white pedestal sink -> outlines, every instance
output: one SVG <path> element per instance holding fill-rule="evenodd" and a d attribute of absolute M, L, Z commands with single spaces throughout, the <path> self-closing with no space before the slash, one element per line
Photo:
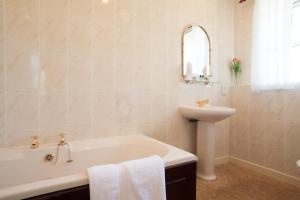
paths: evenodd
<path fill-rule="evenodd" d="M 197 170 L 197 176 L 205 180 L 216 180 L 216 176 L 214 170 L 215 143 L 215 124 L 213 123 L 223 120 L 227 118 L 234 113 L 235 113 L 235 109 L 229 107 L 209 106 L 198 107 L 194 106 L 180 106 L 179 109 L 180 113 L 186 118 L 192 121 L 197 121 L 197 155 L 199 158 Z"/>

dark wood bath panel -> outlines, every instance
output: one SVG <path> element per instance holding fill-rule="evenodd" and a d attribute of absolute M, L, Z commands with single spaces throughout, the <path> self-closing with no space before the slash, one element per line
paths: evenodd
<path fill-rule="evenodd" d="M 196 200 L 196 162 L 189 162 L 173 166 L 167 167 L 165 170 L 167 200 Z M 27 200 L 90 200 L 89 191 L 89 185 L 85 185 L 77 187 L 63 190 L 34 197 L 28 198 Z"/>

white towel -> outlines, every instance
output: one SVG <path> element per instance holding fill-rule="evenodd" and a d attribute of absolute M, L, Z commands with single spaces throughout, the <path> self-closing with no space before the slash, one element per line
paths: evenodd
<path fill-rule="evenodd" d="M 147 158 L 137 160 L 129 161 L 122 163 L 121 181 L 121 199 L 123 200 L 122 197 L 127 197 L 123 199 L 130 200 L 166 200 L 165 183 L 165 174 L 164 163 L 162 159 L 158 156 L 152 156 Z"/>
<path fill-rule="evenodd" d="M 125 162 L 115 165 L 106 165 L 97 167 L 93 167 L 88 170 L 89 179 L 90 187 L 90 194 L 91 200 L 166 200 L 165 183 L 165 175 L 164 162 L 160 157 L 156 156 L 152 156 L 147 158 L 136 160 L 129 161 Z M 99 172 L 100 169 L 103 172 Z"/>
<path fill-rule="evenodd" d="M 92 167 L 87 170 L 89 179 L 90 197 L 91 200 L 115 200 L 120 199 L 120 187 L 119 183 L 120 171 L 119 166 L 115 165 L 102 165 L 98 166 Z"/>

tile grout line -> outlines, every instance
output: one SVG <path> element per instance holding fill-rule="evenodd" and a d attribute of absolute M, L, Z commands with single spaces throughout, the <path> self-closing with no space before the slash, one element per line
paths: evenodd
<path fill-rule="evenodd" d="M 69 116 L 70 110 L 69 112 L 70 106 L 70 101 L 69 103 L 70 98 L 69 83 L 69 63 L 70 65 L 69 59 L 70 61 L 69 53 L 69 49 L 70 37 L 69 39 L 70 33 L 70 8 L 71 0 L 67 0 L 67 5 L 66 28 L 66 36 L 67 34 L 66 41 L 66 48 L 64 52 L 64 57 L 66 58 L 66 62 L 64 67 L 66 68 L 65 81 L 65 92 L 66 90 L 65 102 L 66 108 L 64 128 L 63 129 L 68 132 L 69 130 L 68 124 L 70 120 L 69 121 Z"/>
<path fill-rule="evenodd" d="M 41 26 L 41 0 L 39 0 L 38 3 L 38 48 L 39 66 L 38 87 L 38 136 L 40 137 L 42 136 L 41 129 L 41 98 L 40 83 L 40 78 L 41 72 L 40 74 L 41 66 Z"/>
<path fill-rule="evenodd" d="M 90 71 L 89 69 L 90 77 L 90 119 L 90 132 L 91 132 L 89 137 L 94 137 L 95 132 L 94 129 L 94 118 L 95 120 L 94 111 L 94 107 L 95 99 L 96 95 L 94 91 L 94 74 L 95 50 L 95 43 L 94 39 L 96 31 L 95 28 L 94 24 L 95 16 L 95 0 L 92 0 L 91 3 L 91 8 L 92 10 L 90 22 L 91 34 L 90 32 L 91 41 L 90 39 L 91 45 L 91 54 L 89 57 L 89 63 Z"/>
<path fill-rule="evenodd" d="M 4 145 L 7 146 L 8 131 L 7 130 L 7 123 L 8 119 L 7 114 L 7 104 L 8 106 L 7 99 L 8 99 L 7 96 L 7 58 L 6 60 L 7 54 L 7 42 L 6 38 L 7 32 L 6 27 L 6 1 L 4 0 L 2 0 L 3 6 L 3 24 L 4 28 L 3 32 L 4 42 L 4 78 Z"/>

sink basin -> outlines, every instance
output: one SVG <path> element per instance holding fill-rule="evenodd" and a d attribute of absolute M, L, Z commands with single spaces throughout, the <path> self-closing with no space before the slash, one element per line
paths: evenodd
<path fill-rule="evenodd" d="M 191 106 L 181 106 L 180 105 L 179 110 L 184 117 L 191 120 L 195 120 L 212 123 L 220 121 L 225 119 L 234 113 L 235 113 L 235 108 L 216 106 L 205 106 L 201 107 Z"/>
<path fill-rule="evenodd" d="M 223 120 L 227 118 L 235 112 L 235 108 L 216 106 L 205 106 L 201 107 L 191 106 L 180 106 L 179 109 L 180 113 L 187 119 L 191 121 L 197 121 L 197 155 L 199 159 L 197 167 L 197 176 L 205 180 L 211 181 L 216 180 L 216 176 L 214 170 L 215 148 L 215 122 Z"/>

